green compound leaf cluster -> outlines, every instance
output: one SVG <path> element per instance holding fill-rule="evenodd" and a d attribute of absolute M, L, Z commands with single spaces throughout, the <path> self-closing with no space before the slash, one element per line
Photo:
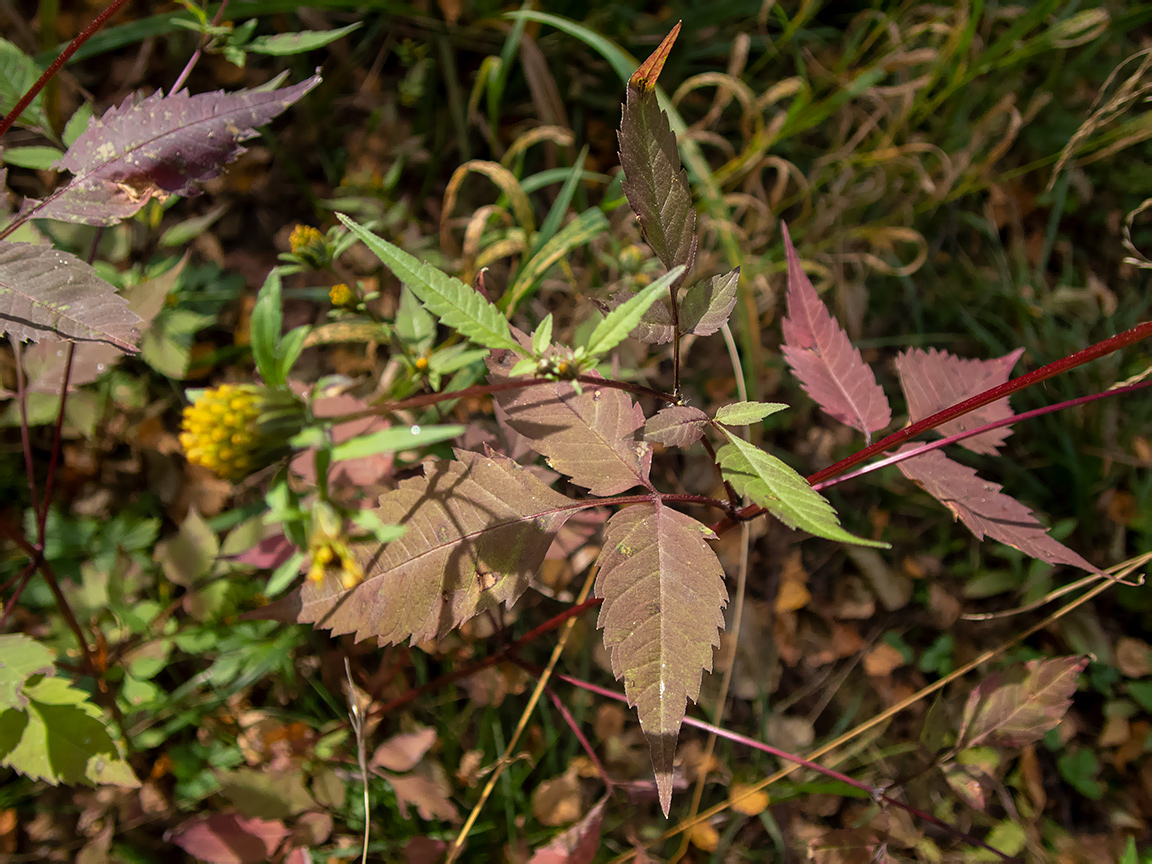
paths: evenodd
<path fill-rule="evenodd" d="M 28 637 L 16 634 L 0 635 L 0 766 L 13 768 L 25 776 L 54 784 L 85 784 L 135 787 L 140 785 L 100 709 L 92 703 L 89 694 L 56 676 L 51 651 Z"/>

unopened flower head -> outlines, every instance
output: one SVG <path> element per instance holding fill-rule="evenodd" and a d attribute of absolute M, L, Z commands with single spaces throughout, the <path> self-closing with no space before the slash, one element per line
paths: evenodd
<path fill-rule="evenodd" d="M 180 442 L 189 462 L 207 467 L 223 478 L 235 481 L 268 464 L 287 452 L 289 439 L 302 428 L 307 419 L 304 403 L 286 390 L 278 390 L 255 384 L 224 384 L 204 391 L 184 410 Z"/>
<path fill-rule="evenodd" d="M 294 228 L 289 239 L 291 253 L 315 269 L 321 269 L 329 263 L 331 253 L 324 235 L 315 227 L 298 223 Z"/>
<path fill-rule="evenodd" d="M 352 307 L 356 304 L 357 300 L 356 292 L 345 283 L 338 283 L 330 288 L 329 295 L 330 301 L 334 307 L 341 308 L 348 308 Z"/>

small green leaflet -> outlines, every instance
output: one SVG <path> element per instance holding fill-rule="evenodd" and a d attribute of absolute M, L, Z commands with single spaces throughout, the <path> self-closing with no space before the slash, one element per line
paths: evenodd
<path fill-rule="evenodd" d="M 553 317 L 550 312 L 538 326 L 532 337 L 532 349 L 534 354 L 538 356 L 542 355 L 550 347 L 552 338 L 553 326 Z"/>
<path fill-rule="evenodd" d="M 623 340 L 640 322 L 645 313 L 659 298 L 662 292 L 682 275 L 686 267 L 679 264 L 605 316 L 592 333 L 586 346 L 587 354 L 593 358 L 602 357 Z"/>
<path fill-rule="evenodd" d="M 324 31 L 315 31 L 309 30 L 291 33 L 256 37 L 243 46 L 243 50 L 269 55 L 284 56 L 302 53 L 321 47 L 339 39 L 360 27 L 363 22 L 357 22 L 346 27 Z"/>
<path fill-rule="evenodd" d="M 726 405 L 717 410 L 714 418 L 716 422 L 730 426 L 746 426 L 760 421 L 773 414 L 788 408 L 788 404 L 780 403 L 738 402 Z"/>
<path fill-rule="evenodd" d="M 782 461 L 725 430 L 730 442 L 717 452 L 717 457 L 724 479 L 732 483 L 737 492 L 750 498 L 755 503 L 769 511 L 787 525 L 832 540 L 888 549 L 888 544 L 857 537 L 840 527 L 837 515 L 829 502 L 809 485 L 805 479 Z"/>
<path fill-rule="evenodd" d="M 367 435 L 355 438 L 333 447 L 332 458 L 334 462 L 363 457 L 435 443 L 452 439 L 464 433 L 466 427 L 455 425 L 422 427 L 414 425 L 410 427 L 392 427 Z"/>
<path fill-rule="evenodd" d="M 523 349 L 512 338 L 508 322 L 496 307 L 470 286 L 417 259 L 398 247 L 375 235 L 345 215 L 338 213 L 338 218 L 367 245 L 370 249 L 421 301 L 444 325 L 454 329 L 471 340 L 492 349 L 505 348 L 519 352 Z"/>

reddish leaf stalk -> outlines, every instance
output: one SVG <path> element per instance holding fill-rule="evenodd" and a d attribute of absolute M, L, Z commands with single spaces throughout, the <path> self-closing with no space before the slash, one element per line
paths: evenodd
<path fill-rule="evenodd" d="M 31 450 L 30 431 L 27 416 L 27 399 L 26 378 L 24 374 L 22 343 L 17 339 L 9 337 L 13 348 L 16 374 L 17 378 L 17 397 L 20 410 L 20 419 L 21 439 L 30 494 L 30 502 L 33 512 L 39 513 L 38 496 Z"/>
<path fill-rule="evenodd" d="M 761 751 L 796 764 L 865 792 L 874 799 L 892 805 L 951 833 L 969 844 L 990 851 L 1004 860 L 1012 860 L 1012 857 L 952 825 L 886 794 L 879 789 L 835 770 L 739 734 L 686 715 L 683 720 L 685 724 Z M 567 675 L 558 673 L 554 676 L 572 685 L 606 698 L 627 703 L 627 698 L 622 694 Z M 540 674 L 542 668 L 513 657 L 513 662 L 533 674 Z"/>
<path fill-rule="evenodd" d="M 115 0 L 92 21 L 81 33 L 76 36 L 17 103 L 10 113 L 0 121 L 0 137 L 2 137 L 47 83 L 83 44 L 98 30 L 125 4 L 128 0 Z"/>
<path fill-rule="evenodd" d="M 908 426 L 812 475 L 808 479 L 811 485 L 838 475 L 868 458 L 942 424 L 1021 390 L 1152 336 L 1152 320 L 1117 335 L 993 388 Z"/>
<path fill-rule="evenodd" d="M 1152 336 L 1152 321 L 1148 321 L 1115 336 L 1111 337 L 950 407 L 910 425 L 809 476 L 807 481 L 815 486 L 841 474 L 863 461 L 940 425 L 1019 391 Z M 717 534 L 727 531 L 738 522 L 761 515 L 765 510 L 757 505 L 750 505 L 737 513 L 734 518 L 725 518 L 712 527 Z M 987 431 L 990 427 L 985 426 L 976 431 Z M 1010 419 L 1014 422 L 1021 418 L 1017 416 Z"/>
<path fill-rule="evenodd" d="M 594 749 L 567 708 L 552 688 L 546 686 L 545 691 L 555 707 L 571 730 L 584 750 L 592 764 L 596 768 L 609 792 L 613 791 L 616 785 L 597 755 Z"/>
<path fill-rule="evenodd" d="M 188 61 L 186 65 L 170 88 L 170 93 L 178 91 L 183 85 L 189 76 L 202 54 L 205 41 L 203 35 L 194 52 Z M 211 26 L 217 26 L 222 19 L 225 12 L 229 4 L 229 0 L 222 0 L 211 22 Z"/>
<path fill-rule="evenodd" d="M 1110 397 L 1130 394 L 1139 390 L 1152 387 L 1152 379 L 1051 405 L 993 422 L 928 443 L 914 450 L 890 456 L 846 474 L 827 480 L 812 484 L 814 489 L 820 490 L 906 460 L 985 432 L 1058 411 Z"/>

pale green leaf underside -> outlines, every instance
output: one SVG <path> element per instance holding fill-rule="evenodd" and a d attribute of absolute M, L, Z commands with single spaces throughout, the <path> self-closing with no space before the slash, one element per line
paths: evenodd
<path fill-rule="evenodd" d="M 26 636 L 19 634 L 2 634 L 0 638 L 0 711 L 10 708 L 22 708 L 27 705 L 27 699 L 22 692 L 25 684 L 33 674 L 50 675 L 54 672 L 54 656 L 51 650 L 44 645 Z"/>
<path fill-rule="evenodd" d="M 465 427 L 456 425 L 444 426 L 408 426 L 392 427 L 369 434 L 357 437 L 335 446 L 332 451 L 332 460 L 335 462 L 393 452 L 436 443 L 452 439 L 464 433 Z"/>
<path fill-rule="evenodd" d="M 28 703 L 26 712 L 12 708 L 0 713 L 0 765 L 12 768 L 30 778 L 43 780 L 53 784 L 75 784 L 82 783 L 139 786 L 139 782 L 120 754 L 118 747 L 100 711 L 90 700 L 88 695 L 62 679 L 50 676 L 24 688 Z"/>
<path fill-rule="evenodd" d="M 724 478 L 729 481 L 740 494 L 748 496 L 753 502 L 769 511 L 787 525 L 832 540 L 888 549 L 888 544 L 858 537 L 841 528 L 836 512 L 828 501 L 811 487 L 804 478 L 776 457 L 729 433 L 730 443 L 719 449 L 717 457 Z"/>
<path fill-rule="evenodd" d="M 719 423 L 730 426 L 746 426 L 760 421 L 773 414 L 788 408 L 786 403 L 736 402 L 726 405 L 717 410 L 714 419 Z"/>
<path fill-rule="evenodd" d="M 614 675 L 623 680 L 629 701 L 637 707 L 641 727 L 649 739 L 662 807 L 668 813 L 676 739 L 688 700 L 697 700 L 702 671 L 711 669 L 713 648 L 718 642 L 727 597 L 722 566 L 705 540 L 715 536 L 705 525 L 656 501 L 623 508 L 608 521 L 594 593 L 604 599 L 598 622 L 611 655 Z"/>
<path fill-rule="evenodd" d="M 683 265 L 678 265 L 650 284 L 606 315 L 593 331 L 586 347 L 589 355 L 593 357 L 602 357 L 631 333 L 651 306 L 659 300 L 662 294 L 685 271 Z"/>
<path fill-rule="evenodd" d="M 507 320 L 496 307 L 469 285 L 417 259 L 393 244 L 375 235 L 345 215 L 337 213 L 338 217 L 421 301 L 444 325 L 456 330 L 468 339 L 492 349 L 504 348 L 519 352 L 523 350 L 513 339 Z"/>

